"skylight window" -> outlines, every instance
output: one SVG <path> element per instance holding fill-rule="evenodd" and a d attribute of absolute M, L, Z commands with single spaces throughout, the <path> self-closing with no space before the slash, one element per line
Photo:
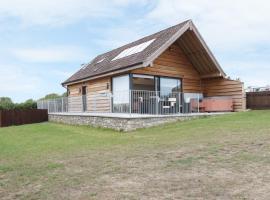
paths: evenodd
<path fill-rule="evenodd" d="M 82 64 L 82 69 L 81 67 L 82 70 L 87 69 L 85 68 L 89 65 L 85 64 Z"/>
<path fill-rule="evenodd" d="M 114 58 L 113 57 L 112 61 L 122 58 L 135 54 L 141 52 L 147 48 L 155 39 L 151 39 L 153 40 L 150 40 L 146 42 L 140 44 L 133 47 L 131 47 L 127 49 L 124 50 Z"/>
<path fill-rule="evenodd" d="M 97 64 L 103 62 L 105 58 L 103 58 L 99 60 L 95 63 Z"/>

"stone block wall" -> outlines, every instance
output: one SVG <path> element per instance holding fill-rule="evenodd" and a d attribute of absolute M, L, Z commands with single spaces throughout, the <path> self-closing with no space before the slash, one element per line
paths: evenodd
<path fill-rule="evenodd" d="M 76 115 L 54 114 L 49 114 L 49 121 L 59 123 L 74 125 L 87 125 L 95 127 L 100 127 L 113 129 L 119 131 L 123 131 L 127 132 L 129 131 L 133 131 L 140 128 L 144 128 L 151 127 L 167 123 L 178 121 L 183 121 L 201 117 L 204 117 L 208 115 L 198 115 L 176 116 L 154 117 L 132 118 L 115 117 L 95 116 Z"/>

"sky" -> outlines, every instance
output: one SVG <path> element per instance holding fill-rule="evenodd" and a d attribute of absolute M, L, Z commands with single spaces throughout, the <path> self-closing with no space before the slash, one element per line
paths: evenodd
<path fill-rule="evenodd" d="M 38 99 L 49 93 L 62 93 L 66 91 L 60 84 L 78 70 L 82 64 L 87 63 L 97 55 L 168 27 L 191 18 L 227 75 L 234 79 L 239 78 L 248 86 L 264 86 L 270 84 L 270 2 L 266 0 L 226 0 L 220 1 L 202 0 L 96 0 L 0 0 L 0 96 L 7 96 L 12 98 L 14 102 L 21 102 L 31 98 Z"/>

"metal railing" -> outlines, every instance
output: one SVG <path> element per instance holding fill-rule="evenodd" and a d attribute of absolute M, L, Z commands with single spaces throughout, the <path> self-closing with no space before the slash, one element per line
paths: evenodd
<path fill-rule="evenodd" d="M 82 96 L 66 97 L 55 99 L 38 101 L 38 108 L 43 109 L 47 109 L 49 113 L 76 112 L 106 113 L 123 113 L 138 114 L 161 115 L 166 115 L 182 113 L 195 113 L 200 112 L 200 108 L 199 103 L 202 97 L 202 95 L 198 93 L 191 93 L 169 92 L 156 91 L 134 90 L 130 90 L 128 91 L 118 91 L 113 94 L 108 92 L 109 93 L 91 93 L 87 95 Z"/>

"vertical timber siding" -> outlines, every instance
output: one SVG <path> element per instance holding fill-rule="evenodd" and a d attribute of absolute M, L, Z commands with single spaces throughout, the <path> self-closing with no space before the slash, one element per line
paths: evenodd
<path fill-rule="evenodd" d="M 110 112 L 111 110 L 111 98 L 105 94 L 109 93 L 111 90 L 110 79 L 109 77 L 107 78 L 100 79 L 89 81 L 87 85 L 87 91 L 88 97 L 87 101 L 88 111 L 93 112 Z M 108 85 L 108 89 L 107 87 Z"/>
<path fill-rule="evenodd" d="M 174 44 L 170 47 L 155 60 L 152 66 L 140 69 L 133 70 L 132 73 L 138 73 L 151 75 L 155 75 L 166 76 L 171 77 L 182 78 L 182 80 L 183 92 L 190 93 L 194 92 L 194 93 L 203 91 L 201 89 L 201 87 L 200 76 L 181 49 L 177 44 Z"/>
<path fill-rule="evenodd" d="M 233 100 L 233 105 L 234 111 L 241 111 L 246 109 L 246 101 L 243 82 L 221 78 L 215 78 L 213 79 L 207 79 L 202 81 L 203 87 L 204 95 L 208 97 L 215 96 L 232 96 Z"/>

